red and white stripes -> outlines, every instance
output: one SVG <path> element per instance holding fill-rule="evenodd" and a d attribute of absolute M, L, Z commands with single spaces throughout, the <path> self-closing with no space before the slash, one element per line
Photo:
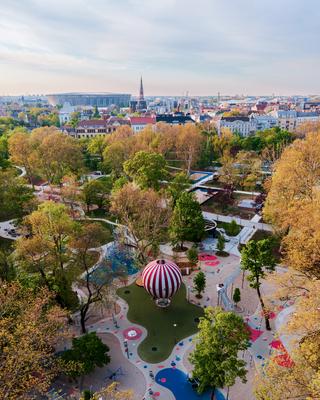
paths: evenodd
<path fill-rule="evenodd" d="M 153 298 L 159 299 L 164 298 L 169 299 L 176 293 L 180 286 L 182 281 L 182 276 L 179 268 L 176 264 L 171 261 L 161 259 L 150 262 L 144 269 L 142 275 L 142 281 L 144 287 Z"/>

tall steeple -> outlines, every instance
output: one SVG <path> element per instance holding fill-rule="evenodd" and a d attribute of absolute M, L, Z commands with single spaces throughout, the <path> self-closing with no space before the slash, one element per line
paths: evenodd
<path fill-rule="evenodd" d="M 143 86 L 142 77 L 141 75 L 140 85 L 139 100 L 140 101 L 144 101 L 144 95 Z"/>

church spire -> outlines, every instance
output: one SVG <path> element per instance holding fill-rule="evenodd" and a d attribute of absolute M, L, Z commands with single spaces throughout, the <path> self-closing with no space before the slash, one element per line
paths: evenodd
<path fill-rule="evenodd" d="M 139 100 L 139 101 L 143 101 L 144 99 L 144 95 L 143 86 L 142 77 L 141 75 L 140 85 Z"/>

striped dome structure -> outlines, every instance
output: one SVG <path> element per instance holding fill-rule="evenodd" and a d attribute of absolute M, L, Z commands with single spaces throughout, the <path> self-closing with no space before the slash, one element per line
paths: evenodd
<path fill-rule="evenodd" d="M 180 287 L 182 280 L 181 272 L 179 268 L 176 264 L 171 261 L 162 259 L 158 259 L 151 262 L 145 267 L 142 273 L 142 279 L 143 285 L 146 290 L 153 298 L 158 299 L 170 299 L 177 292 Z"/>

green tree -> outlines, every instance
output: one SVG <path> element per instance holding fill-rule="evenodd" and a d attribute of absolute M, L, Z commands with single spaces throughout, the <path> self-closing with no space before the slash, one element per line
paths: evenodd
<path fill-rule="evenodd" d="M 16 270 L 13 261 L 10 256 L 12 252 L 11 248 L 7 249 L 3 248 L 2 250 L 0 247 L 0 281 L 10 282 L 16 279 Z"/>
<path fill-rule="evenodd" d="M 108 198 L 111 192 L 112 186 L 112 182 L 110 177 L 105 179 L 101 179 L 91 180 L 85 183 L 83 187 L 82 193 L 82 197 L 85 204 L 86 204 L 87 209 L 88 213 L 91 205 L 97 205 L 100 209 L 106 206 Z"/>
<path fill-rule="evenodd" d="M 72 250 L 70 247 L 70 240 L 77 225 L 70 217 L 66 206 L 49 201 L 41 204 L 38 209 L 25 218 L 23 226 L 25 230 L 29 235 L 18 240 L 16 244 L 16 258 L 19 266 L 26 271 L 36 274 L 41 278 L 42 285 L 46 285 L 48 289 L 56 292 L 56 299 L 62 307 L 73 309 L 78 305 L 78 301 L 76 293 L 72 289 L 72 282 L 79 272 L 74 266 L 72 259 Z"/>
<path fill-rule="evenodd" d="M 14 218 L 21 218 L 25 213 L 31 209 L 35 203 L 35 198 L 32 189 L 27 186 L 22 178 L 17 178 L 13 171 L 4 171 L 0 170 L 0 220 L 8 220 Z"/>
<path fill-rule="evenodd" d="M 70 121 L 70 125 L 74 128 L 76 128 L 77 127 L 81 117 L 81 113 L 79 112 L 72 112 L 71 115 Z"/>
<path fill-rule="evenodd" d="M 115 180 L 113 185 L 112 192 L 114 193 L 119 190 L 128 183 L 128 179 L 124 176 L 122 176 Z"/>
<path fill-rule="evenodd" d="M 187 257 L 189 262 L 195 265 L 198 261 L 198 252 L 196 248 L 195 247 L 191 247 L 187 252 Z"/>
<path fill-rule="evenodd" d="M 223 235 L 221 233 L 218 237 L 217 248 L 219 254 L 223 254 L 224 253 L 225 245 L 225 239 Z"/>
<path fill-rule="evenodd" d="M 240 378 L 242 382 L 246 382 L 246 361 L 238 359 L 238 352 L 246 350 L 249 346 L 249 334 L 241 317 L 232 312 L 225 312 L 220 308 L 207 307 L 205 310 L 205 316 L 200 319 L 199 328 L 199 332 L 196 338 L 196 343 L 194 351 L 190 354 L 189 359 L 193 367 L 192 376 L 199 381 L 198 393 L 202 393 L 211 388 L 213 392 L 218 388 L 228 387 L 234 385 L 236 378 Z"/>
<path fill-rule="evenodd" d="M 191 182 L 187 174 L 183 172 L 180 173 L 176 174 L 173 179 L 169 184 L 167 188 L 167 193 L 170 195 L 172 203 L 172 207 L 174 208 L 178 199 L 185 190 L 191 187 Z"/>
<path fill-rule="evenodd" d="M 239 288 L 235 288 L 233 295 L 233 300 L 236 305 L 241 301 L 241 293 Z"/>
<path fill-rule="evenodd" d="M 95 106 L 93 116 L 93 118 L 99 119 L 100 118 L 100 114 L 97 106 Z"/>
<path fill-rule="evenodd" d="M 182 250 L 183 248 L 183 244 L 185 240 L 196 242 L 201 240 L 205 232 L 205 223 L 199 203 L 195 199 L 192 193 L 184 192 L 177 201 L 170 223 L 169 231 L 172 244 L 176 247 L 179 243 Z"/>
<path fill-rule="evenodd" d="M 72 348 L 64 352 L 61 357 L 62 361 L 62 365 L 64 365 L 67 374 L 73 377 L 76 377 L 89 374 L 91 372 L 97 367 L 102 367 L 110 362 L 110 357 L 107 353 L 109 352 L 109 347 L 101 341 L 101 340 L 96 334 L 96 332 L 92 332 L 77 338 L 73 338 L 72 343 Z M 77 363 L 78 368 L 68 369 L 68 365 L 73 363 Z"/>
<path fill-rule="evenodd" d="M 235 220 L 233 220 L 229 223 L 231 224 L 226 225 L 226 227 L 224 228 L 226 232 L 229 236 L 237 236 L 239 233 L 241 229 L 239 225 L 237 224 Z"/>
<path fill-rule="evenodd" d="M 271 330 L 270 324 L 267 311 L 260 291 L 261 279 L 265 278 L 266 273 L 275 271 L 276 261 L 273 255 L 272 248 L 272 242 L 268 239 L 264 239 L 259 241 L 250 240 L 242 250 L 241 253 L 241 269 L 248 272 L 247 279 L 249 281 L 252 288 L 256 289 L 264 316 L 265 316 L 266 329 Z"/>
<path fill-rule="evenodd" d="M 123 165 L 128 157 L 128 150 L 124 141 L 115 141 L 105 148 L 103 155 L 104 161 L 102 164 L 103 170 L 107 171 L 111 171 L 115 177 L 120 177 L 123 172 Z"/>
<path fill-rule="evenodd" d="M 203 297 L 202 296 L 201 293 L 205 290 L 206 282 L 206 277 L 203 271 L 199 271 L 193 280 L 194 286 L 195 291 L 196 289 L 197 295 L 195 295 L 199 298 Z"/>
<path fill-rule="evenodd" d="M 98 156 L 101 163 L 103 163 L 104 159 L 104 156 L 103 156 L 105 148 L 107 147 L 107 143 L 106 142 L 105 137 L 101 136 L 96 136 L 90 140 L 87 147 L 89 152 L 92 156 Z"/>
<path fill-rule="evenodd" d="M 168 173 L 167 169 L 167 165 L 166 161 L 162 155 L 157 153 L 151 153 L 144 151 L 138 151 L 132 158 L 128 160 L 124 164 L 124 169 L 125 173 L 129 176 L 143 189 L 152 188 L 159 191 L 160 185 L 160 181 L 166 179 Z"/>

